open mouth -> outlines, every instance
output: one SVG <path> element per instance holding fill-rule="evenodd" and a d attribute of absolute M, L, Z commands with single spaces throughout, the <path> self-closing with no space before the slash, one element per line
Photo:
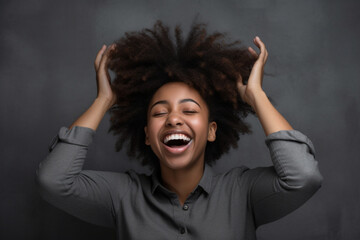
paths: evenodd
<path fill-rule="evenodd" d="M 167 146 L 171 148 L 176 148 L 183 147 L 189 144 L 190 143 L 192 139 L 188 136 L 184 134 L 171 134 L 164 137 L 163 143 Z"/>

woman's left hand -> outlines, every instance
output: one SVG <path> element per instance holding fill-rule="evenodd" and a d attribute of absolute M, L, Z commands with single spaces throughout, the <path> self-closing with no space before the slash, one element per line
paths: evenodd
<path fill-rule="evenodd" d="M 264 66 L 268 57 L 268 53 L 265 47 L 265 44 L 261 41 L 259 37 L 255 37 L 254 40 L 255 45 L 260 49 L 260 54 L 258 55 L 255 50 L 250 47 L 248 49 L 251 54 L 257 59 L 253 67 L 249 77 L 247 85 L 244 85 L 242 81 L 242 77 L 240 76 L 237 83 L 238 90 L 243 101 L 244 101 L 254 108 L 256 96 L 260 93 L 263 93 L 262 85 Z"/>

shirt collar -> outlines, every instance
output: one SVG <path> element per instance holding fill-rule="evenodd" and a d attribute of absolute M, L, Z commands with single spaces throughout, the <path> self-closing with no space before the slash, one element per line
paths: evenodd
<path fill-rule="evenodd" d="M 199 185 L 207 194 L 210 194 L 211 188 L 211 182 L 213 174 L 213 170 L 211 166 L 206 163 L 205 163 L 203 176 L 202 177 L 197 187 L 198 189 Z M 155 191 L 160 185 L 163 186 L 161 183 L 161 177 L 160 168 L 157 168 L 153 170 L 151 178 L 152 178 L 152 187 L 151 191 L 153 195 Z"/>

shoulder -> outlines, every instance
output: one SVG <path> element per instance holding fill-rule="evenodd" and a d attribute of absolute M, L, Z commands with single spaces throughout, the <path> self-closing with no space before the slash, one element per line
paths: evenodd
<path fill-rule="evenodd" d="M 137 181 L 145 179 L 149 179 L 151 176 L 151 174 L 143 173 L 133 170 L 135 169 L 130 169 L 126 171 L 125 170 L 125 174 L 127 174 L 133 181 Z"/>
<path fill-rule="evenodd" d="M 262 167 L 250 168 L 246 166 L 238 166 L 230 169 L 222 173 L 221 173 L 214 175 L 215 178 L 224 180 L 228 180 L 232 182 L 236 182 L 239 185 L 243 187 L 246 185 L 246 186 L 250 186 L 254 184 L 260 176 L 261 176 L 269 172 L 274 173 L 274 169 L 273 166 L 266 167 Z"/>
<path fill-rule="evenodd" d="M 240 197 L 241 198 L 248 196 L 257 180 L 264 172 L 266 168 L 254 168 L 252 169 L 244 165 L 242 166 L 233 167 L 223 172 L 219 173 L 214 173 L 212 179 L 212 188 L 215 193 L 220 196 L 231 196 L 236 198 Z"/>
<path fill-rule="evenodd" d="M 237 167 L 233 167 L 222 173 L 217 174 L 214 176 L 218 177 L 233 178 L 235 178 L 242 175 L 247 171 L 250 169 L 246 166 L 235 166 Z"/>
<path fill-rule="evenodd" d="M 233 167 L 226 171 L 222 173 L 217 174 L 214 176 L 221 177 L 219 176 L 226 177 L 245 178 L 255 178 L 260 175 L 267 169 L 272 168 L 270 167 L 262 167 L 250 168 L 247 166 L 241 165 L 243 166 L 239 166 Z"/>
<path fill-rule="evenodd" d="M 93 180 L 93 181 L 99 183 L 97 184 L 103 183 L 111 187 L 122 185 L 121 186 L 127 185 L 131 182 L 131 178 L 129 174 L 128 173 L 108 171 L 90 170 L 81 170 L 81 175 L 85 176 L 88 178 Z"/>
<path fill-rule="evenodd" d="M 126 171 L 125 174 L 127 174 L 130 180 L 133 187 L 142 188 L 146 187 L 150 187 L 151 181 L 151 174 L 149 174 L 138 172 L 132 169 L 130 169 Z"/>

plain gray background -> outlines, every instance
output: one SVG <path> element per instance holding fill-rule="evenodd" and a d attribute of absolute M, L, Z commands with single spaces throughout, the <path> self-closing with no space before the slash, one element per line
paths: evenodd
<path fill-rule="evenodd" d="M 86 223 L 71 216 L 48 204 L 39 197 L 34 185 L 35 171 L 39 163 L 47 156 L 49 142 L 62 126 L 68 126 L 88 108 L 96 96 L 96 83 L 93 65 L 96 54 L 103 44 L 110 44 L 128 31 L 136 31 L 152 26 L 158 18 L 173 28 L 177 24 L 181 24 L 186 35 L 192 21 L 198 12 L 200 22 L 208 23 L 209 34 L 214 31 L 228 32 L 232 40 L 242 39 L 244 46 L 254 46 L 252 40 L 257 34 L 266 43 L 269 55 L 265 71 L 273 75 L 264 77 L 264 90 L 274 99 L 276 107 L 296 130 L 300 130 L 312 140 L 316 149 L 316 155 L 324 180 L 322 188 L 300 208 L 282 219 L 258 228 L 258 239 L 330 239 L 360 239 L 360 194 L 359 179 L 360 127 L 359 32 L 360 26 L 359 1 L 296 0 L 279 0 L 177 1 L 173 0 L 131 1 L 24 1 L 0 1 L 0 137 L 1 217 L 0 239 L 115 239 L 113 231 Z M 115 137 L 107 133 L 110 114 L 106 114 L 89 149 L 85 169 L 124 171 L 133 168 L 141 172 L 149 172 L 136 162 L 129 160 L 123 152 L 115 153 Z M 271 165 L 269 153 L 264 142 L 264 134 L 260 124 L 256 118 L 252 117 L 248 120 L 252 124 L 253 134 L 242 137 L 238 148 L 223 157 L 216 166 L 216 171 L 223 172 L 235 166 L 246 165 L 250 167 Z"/>

